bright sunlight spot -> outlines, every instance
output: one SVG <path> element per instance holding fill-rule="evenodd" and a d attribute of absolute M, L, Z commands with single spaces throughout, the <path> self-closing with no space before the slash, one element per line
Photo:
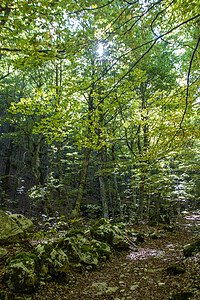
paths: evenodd
<path fill-rule="evenodd" d="M 98 55 L 101 56 L 102 56 L 104 51 L 103 44 L 99 44 L 97 50 Z"/>

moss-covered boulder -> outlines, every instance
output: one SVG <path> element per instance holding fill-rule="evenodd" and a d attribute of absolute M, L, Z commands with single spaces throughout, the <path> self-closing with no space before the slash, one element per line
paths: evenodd
<path fill-rule="evenodd" d="M 24 252 L 20 253 L 19 253 L 14 257 L 12 258 L 7 260 L 6 271 L 4 277 L 4 281 L 7 286 L 14 292 L 23 293 L 30 293 L 34 291 L 37 287 L 39 283 L 39 267 L 38 260 L 36 255 Z"/>
<path fill-rule="evenodd" d="M 63 250 L 55 247 L 54 244 L 50 243 L 48 244 L 39 244 L 34 250 L 39 260 L 40 266 L 40 275 L 43 277 L 50 275 L 53 276 L 57 276 L 61 274 L 69 272 L 70 269 L 69 264 L 68 256 L 65 254 Z"/>
<path fill-rule="evenodd" d="M 112 224 L 108 221 L 104 219 L 100 219 L 100 220 L 96 222 L 92 228 L 90 230 L 92 236 L 96 239 L 105 242 L 118 249 L 126 249 L 128 248 L 128 244 L 126 239 L 124 229 L 125 231 L 125 227 L 123 223 L 116 224 Z"/>
<path fill-rule="evenodd" d="M 33 225 L 32 221 L 20 214 L 9 214 L 5 212 L 2 210 L 0 210 L 0 245 L 7 245 L 13 243 L 21 243 L 29 236 L 26 234 L 33 231 Z"/>
<path fill-rule="evenodd" d="M 186 258 L 196 254 L 196 253 L 200 252 L 200 240 L 198 240 L 194 242 L 184 248 L 183 251 L 184 255 Z"/>
<path fill-rule="evenodd" d="M 98 263 L 98 256 L 95 250 L 91 245 L 91 243 L 87 238 L 80 234 L 76 235 L 62 238 L 58 243 L 58 248 L 61 248 L 67 255 L 69 259 L 70 263 L 82 263 L 90 265 L 97 265 Z"/>
<path fill-rule="evenodd" d="M 77 238 L 75 237 L 67 237 L 65 238 L 61 238 L 58 243 L 58 247 L 62 249 L 67 255 L 69 259 L 70 262 L 80 262 L 80 248 L 77 242 Z"/>
<path fill-rule="evenodd" d="M 12 243 L 17 243 L 22 241 L 24 237 L 24 232 L 11 217 L 11 215 L 7 214 L 7 213 L 1 210 L 0 211 L 0 245 L 6 245 Z"/>
<path fill-rule="evenodd" d="M 80 259 L 81 263 L 83 263 L 89 265 L 96 266 L 98 263 L 98 255 L 95 249 L 91 245 L 90 243 L 87 243 L 85 239 L 80 241 L 80 245 L 81 255 Z"/>
<path fill-rule="evenodd" d="M 11 214 L 10 216 L 24 232 L 27 233 L 33 232 L 34 228 L 33 222 L 31 220 L 20 214 Z"/>
<path fill-rule="evenodd" d="M 92 239 L 94 240 L 91 241 L 92 247 L 96 252 L 97 253 L 99 258 L 104 260 L 107 259 L 108 259 L 112 252 L 111 253 L 111 248 L 107 243 Z"/>

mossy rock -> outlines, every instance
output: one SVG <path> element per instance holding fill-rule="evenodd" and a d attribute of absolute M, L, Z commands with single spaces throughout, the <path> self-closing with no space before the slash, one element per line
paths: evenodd
<path fill-rule="evenodd" d="M 81 253 L 81 257 L 80 258 L 82 263 L 95 266 L 98 264 L 98 255 L 94 248 L 92 247 L 91 242 L 86 239 L 87 238 L 83 238 L 79 240 Z"/>
<path fill-rule="evenodd" d="M 15 243 L 19 243 L 25 240 L 25 232 L 21 229 L 13 218 L 8 214 L 2 210 L 0 210 L 0 245 L 6 245 Z"/>
<path fill-rule="evenodd" d="M 64 273 L 68 273 L 70 269 L 69 264 L 68 258 L 67 256 L 62 249 L 57 248 L 54 244 L 49 243 L 49 244 L 38 245 L 34 250 L 35 252 L 38 256 L 40 264 L 40 270 L 41 276 L 45 277 L 49 274 L 52 276 L 57 276 Z"/>
<path fill-rule="evenodd" d="M 200 252 L 200 240 L 198 240 L 192 243 L 188 246 L 186 246 L 183 250 L 184 255 L 186 258 L 196 254 L 196 253 Z"/>
<path fill-rule="evenodd" d="M 63 250 L 67 255 L 69 259 L 70 263 L 81 263 L 91 265 L 97 265 L 98 263 L 98 255 L 95 250 L 96 249 L 92 248 L 91 243 L 87 238 L 83 236 L 78 234 L 78 235 L 72 237 L 62 238 L 58 243 L 58 248 L 62 248 Z"/>
<path fill-rule="evenodd" d="M 39 284 L 39 265 L 37 256 L 34 254 L 23 252 L 16 254 L 15 257 L 7 259 L 6 271 L 4 277 L 4 281 L 5 283 L 12 291 L 22 293 L 30 293 L 34 291 L 35 291 Z"/>
<path fill-rule="evenodd" d="M 57 247 L 62 249 L 66 254 L 68 257 L 70 262 L 75 263 L 79 263 L 80 261 L 80 246 L 79 248 L 77 237 L 68 237 L 66 238 L 61 238 L 58 242 L 58 243 Z"/>
<path fill-rule="evenodd" d="M 177 275 L 185 273 L 185 270 L 181 267 L 177 265 L 170 265 L 167 269 L 167 273 L 173 275 Z"/>
<path fill-rule="evenodd" d="M 24 216 L 25 215 L 19 214 L 11 214 L 10 216 L 17 224 L 25 233 L 29 233 L 33 232 L 34 228 L 33 222 L 29 219 Z"/>
<path fill-rule="evenodd" d="M 92 240 L 92 246 L 95 250 L 100 258 L 101 259 L 105 257 L 106 257 L 107 260 L 110 256 L 112 252 L 111 253 L 111 249 L 110 246 L 106 243 L 100 241 L 94 240 Z"/>
<path fill-rule="evenodd" d="M 123 223 L 116 224 L 114 225 L 112 224 L 108 221 L 104 219 L 99 219 L 90 230 L 91 236 L 97 240 L 105 242 L 118 249 L 126 249 L 128 248 L 128 244 L 125 237 L 125 232 L 124 230 L 125 228 Z"/>

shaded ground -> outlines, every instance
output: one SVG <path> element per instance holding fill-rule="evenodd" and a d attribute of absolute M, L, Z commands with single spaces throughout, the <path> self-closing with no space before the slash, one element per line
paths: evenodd
<path fill-rule="evenodd" d="M 86 271 L 81 274 L 73 274 L 68 278 L 64 278 L 61 280 L 47 285 L 41 288 L 38 292 L 35 299 L 42 299 L 97 300 L 111 299 L 120 300 L 126 300 L 130 299 L 135 300 L 147 299 L 162 300 L 171 298 L 176 300 L 183 299 L 200 299 L 200 253 L 193 257 L 184 260 L 182 249 L 186 245 L 196 240 L 198 237 L 200 225 L 200 212 L 183 218 L 178 218 L 174 225 L 175 229 L 172 233 L 162 229 L 162 226 L 158 228 L 148 226 L 144 224 L 134 225 L 134 228 L 145 233 L 145 242 L 138 247 L 132 246 L 129 252 L 118 252 L 107 262 L 103 263 L 94 271 Z M 185 273 L 177 275 L 172 275 L 167 272 L 167 268 L 172 264 L 177 264 L 185 269 Z M 156 231 L 156 236 L 149 237 L 149 233 Z M 180 293 L 185 293 L 181 296 L 173 296 L 173 294 Z M 160 236 L 156 240 L 151 237 Z M 191 298 L 189 292 L 194 293 Z"/>
<path fill-rule="evenodd" d="M 130 243 L 130 251 L 116 252 L 107 262 L 103 262 L 98 266 L 96 270 L 87 270 L 87 266 L 82 274 L 71 273 L 66 277 L 59 278 L 42 284 L 37 292 L 33 295 L 28 295 L 19 297 L 10 294 L 10 299 L 27 299 L 74 300 L 146 300 L 150 299 L 159 300 L 172 299 L 177 300 L 196 299 L 200 299 L 200 253 L 195 256 L 185 260 L 183 256 L 183 247 L 199 238 L 200 224 L 200 212 L 177 218 L 173 225 L 174 231 L 170 232 L 170 228 L 164 229 L 164 226 L 154 227 L 147 226 L 144 222 L 137 225 L 132 225 L 133 228 L 145 234 L 145 241 L 137 247 L 134 243 Z M 167 268 L 172 264 L 176 264 L 184 269 L 185 273 L 177 275 L 172 275 L 167 272 Z M 185 293 L 181 296 L 172 296 L 180 292 Z M 1 275 L 4 272 L 2 264 L 0 267 Z M 0 283 L 0 290 L 4 287 Z M 194 293 L 190 298 L 190 292 Z"/>

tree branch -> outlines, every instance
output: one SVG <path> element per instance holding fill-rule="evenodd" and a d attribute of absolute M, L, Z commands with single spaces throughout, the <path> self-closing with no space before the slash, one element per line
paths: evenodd
<path fill-rule="evenodd" d="M 189 89 L 189 85 L 190 75 L 192 64 L 194 57 L 195 53 L 197 50 L 198 46 L 200 42 L 200 37 L 197 42 L 194 50 L 191 57 L 188 71 L 187 78 L 187 85 L 186 94 L 185 105 L 185 109 L 183 114 L 182 119 L 180 123 L 180 129 L 182 129 L 182 127 L 181 127 L 187 111 L 188 103 Z"/>

